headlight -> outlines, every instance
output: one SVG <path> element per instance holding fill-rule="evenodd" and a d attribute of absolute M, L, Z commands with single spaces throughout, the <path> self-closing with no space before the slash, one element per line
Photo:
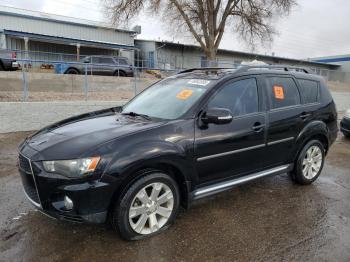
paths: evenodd
<path fill-rule="evenodd" d="M 92 173 L 96 168 L 98 163 L 99 163 L 100 157 L 91 157 L 93 158 L 88 158 L 69 160 L 46 161 L 43 161 L 43 164 L 45 171 L 53 173 L 61 174 L 61 175 L 72 178 L 78 178 Z"/>
<path fill-rule="evenodd" d="M 350 109 L 348 109 L 345 114 L 346 119 L 347 118 L 350 118 Z"/>

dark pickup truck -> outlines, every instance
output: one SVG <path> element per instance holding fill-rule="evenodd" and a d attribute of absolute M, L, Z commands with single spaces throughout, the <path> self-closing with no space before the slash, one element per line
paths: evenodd
<path fill-rule="evenodd" d="M 17 70 L 19 66 L 18 62 L 16 60 L 16 53 L 12 51 L 6 50 L 1 50 L 0 48 L 0 71 L 5 71 L 3 70 L 10 71 Z"/>

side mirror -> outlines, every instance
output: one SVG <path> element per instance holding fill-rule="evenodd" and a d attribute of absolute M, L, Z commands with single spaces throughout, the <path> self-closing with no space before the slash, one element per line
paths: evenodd
<path fill-rule="evenodd" d="M 221 108 L 210 108 L 212 109 L 208 109 L 201 117 L 201 121 L 205 124 L 207 124 L 211 123 L 220 125 L 221 124 L 226 124 L 231 122 L 233 118 L 231 111 L 229 109 Z"/>

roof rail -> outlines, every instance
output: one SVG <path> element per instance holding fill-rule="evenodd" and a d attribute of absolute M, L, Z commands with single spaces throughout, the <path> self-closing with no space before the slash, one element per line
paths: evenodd
<path fill-rule="evenodd" d="M 311 73 L 306 68 L 294 66 L 282 65 L 242 65 L 239 67 L 230 67 L 232 68 L 224 67 L 210 67 L 192 68 L 181 71 L 176 74 L 178 74 L 187 73 L 195 71 L 208 71 L 213 70 L 211 71 L 224 70 L 236 70 L 235 73 L 238 73 L 245 72 L 251 69 L 281 69 L 285 71 L 291 71 L 291 69 L 294 69 L 299 70 L 307 74 Z"/>
<path fill-rule="evenodd" d="M 243 66 L 239 68 L 236 72 L 245 72 L 251 69 L 282 69 L 285 71 L 289 71 L 292 69 L 296 69 L 301 71 L 307 74 L 309 74 L 309 72 L 306 68 L 293 66 L 283 65 L 259 65 L 255 66 L 254 65 L 250 66 Z"/>
<path fill-rule="evenodd" d="M 238 69 L 236 68 L 230 68 L 224 67 L 226 68 L 218 67 L 203 67 L 199 68 L 194 68 L 186 69 L 177 73 L 178 74 L 187 73 L 195 71 L 207 71 L 214 70 L 212 71 L 220 70 L 229 69 L 227 70 L 232 69 L 230 70 L 234 69 Z"/>

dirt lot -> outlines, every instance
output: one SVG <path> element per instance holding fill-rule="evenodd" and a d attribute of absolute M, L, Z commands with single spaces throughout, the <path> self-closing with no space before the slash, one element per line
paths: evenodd
<path fill-rule="evenodd" d="M 312 186 L 299 186 L 292 183 L 286 174 L 256 181 L 236 188 L 230 191 L 196 203 L 190 210 L 181 211 L 175 224 L 167 231 L 151 239 L 135 242 L 124 242 L 106 226 L 100 226 L 66 223 L 53 220 L 34 210 L 23 195 L 19 176 L 16 169 L 17 145 L 27 133 L 13 133 L 0 136 L 0 261 L 174 261 L 287 261 L 350 261 L 350 141 L 345 139 L 340 135 L 330 151 L 321 177 Z"/>

